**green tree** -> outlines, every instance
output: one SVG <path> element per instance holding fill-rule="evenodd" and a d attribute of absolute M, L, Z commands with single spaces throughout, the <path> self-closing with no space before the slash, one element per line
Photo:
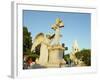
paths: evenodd
<path fill-rule="evenodd" d="M 63 57 L 64 59 L 65 51 L 68 50 L 68 47 L 65 47 L 65 43 L 62 43 L 62 47 L 66 48 L 65 49 L 63 52 Z"/>
<path fill-rule="evenodd" d="M 23 57 L 25 55 L 29 56 L 26 58 L 32 58 L 32 59 L 34 62 L 36 58 L 39 58 L 40 52 L 40 45 L 37 46 L 35 50 L 37 52 L 31 52 L 32 42 L 31 32 L 28 31 L 27 27 L 23 27 Z"/>
<path fill-rule="evenodd" d="M 66 62 L 66 64 L 70 64 L 71 60 L 70 61 L 70 56 L 71 55 L 68 54 L 64 55 L 64 59 Z"/>
<path fill-rule="evenodd" d="M 75 53 L 76 57 L 80 60 L 81 60 L 88 66 L 92 65 L 91 64 L 91 50 L 89 49 L 84 49 L 79 52 Z"/>
<path fill-rule="evenodd" d="M 23 52 L 26 53 L 30 53 L 31 51 L 30 52 L 32 44 L 32 39 L 31 34 L 28 30 L 27 27 L 23 27 Z"/>
<path fill-rule="evenodd" d="M 31 58 L 32 58 L 33 61 L 37 60 L 35 59 L 40 57 L 39 56 L 39 55 L 35 53 L 30 53 L 32 54 L 28 54 L 28 58 L 26 59 Z"/>

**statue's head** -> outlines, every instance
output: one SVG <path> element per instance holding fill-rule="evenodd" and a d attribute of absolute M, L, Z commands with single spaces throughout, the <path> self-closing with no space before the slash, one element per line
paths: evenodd
<path fill-rule="evenodd" d="M 52 29 L 57 30 L 55 29 L 60 28 L 64 27 L 64 24 L 60 18 L 57 18 L 56 21 L 56 23 L 52 25 Z"/>
<path fill-rule="evenodd" d="M 56 21 L 56 26 L 57 24 L 60 28 L 64 27 L 64 25 L 63 21 L 59 18 L 57 18 Z"/>

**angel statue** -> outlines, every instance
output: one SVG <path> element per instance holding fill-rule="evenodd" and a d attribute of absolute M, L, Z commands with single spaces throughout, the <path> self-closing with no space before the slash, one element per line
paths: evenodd
<path fill-rule="evenodd" d="M 47 35 L 43 33 L 41 33 L 37 34 L 33 41 L 33 42 L 32 46 L 31 51 L 35 51 L 36 45 L 37 47 L 40 43 L 41 44 L 40 51 L 40 56 L 38 62 L 40 65 L 44 65 L 48 63 L 49 52 L 48 51 L 48 47 L 52 47 L 52 45 L 58 45 L 60 40 L 61 35 L 60 32 L 60 28 L 64 27 L 64 25 L 61 19 L 57 18 L 56 21 L 56 22 L 52 27 L 52 29 L 56 32 L 52 35 Z"/>
<path fill-rule="evenodd" d="M 37 34 L 33 41 L 33 45 L 32 46 L 31 51 L 35 51 L 36 45 L 37 47 L 40 43 L 41 44 L 40 51 L 40 56 L 38 61 L 37 62 L 42 65 L 45 65 L 48 61 L 48 46 L 50 46 L 50 44 L 54 36 L 54 33 L 51 37 L 51 35 L 45 35 L 44 33 L 40 33 L 38 34 Z"/>

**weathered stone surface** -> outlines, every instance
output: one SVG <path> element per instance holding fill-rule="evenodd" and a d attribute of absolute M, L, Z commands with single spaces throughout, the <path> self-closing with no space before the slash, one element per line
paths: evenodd
<path fill-rule="evenodd" d="M 49 37 L 51 35 L 46 36 L 45 34 L 41 33 L 38 34 L 35 38 L 33 42 L 33 44 L 31 50 L 31 51 L 35 51 L 35 47 L 40 44 L 41 44 L 40 50 L 40 54 L 39 59 L 36 59 L 36 64 L 39 64 L 34 66 L 34 67 L 38 66 L 41 67 L 39 66 L 48 67 L 62 67 L 63 65 L 63 68 L 66 63 L 64 59 L 63 60 L 63 55 L 65 48 L 64 50 L 64 46 L 63 48 L 61 44 L 60 46 L 60 40 L 61 36 L 60 32 L 60 28 L 64 27 L 64 25 L 63 21 L 59 18 L 57 18 L 55 24 L 53 24 L 52 28 L 55 32 L 53 36 Z"/>
<path fill-rule="evenodd" d="M 66 64 L 66 63 L 63 58 L 63 54 L 64 48 L 60 45 L 56 45 L 54 46 L 49 47 L 49 55 L 48 66 L 58 67 L 62 67 L 60 66 Z"/>

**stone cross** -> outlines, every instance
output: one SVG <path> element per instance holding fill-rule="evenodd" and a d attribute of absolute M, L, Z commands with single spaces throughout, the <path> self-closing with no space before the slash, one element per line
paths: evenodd
<path fill-rule="evenodd" d="M 64 24 L 60 18 L 57 18 L 55 24 L 52 25 L 52 29 L 55 31 L 55 35 L 53 43 L 53 45 L 59 45 L 60 41 L 61 34 L 60 33 L 60 28 L 64 27 Z"/>

